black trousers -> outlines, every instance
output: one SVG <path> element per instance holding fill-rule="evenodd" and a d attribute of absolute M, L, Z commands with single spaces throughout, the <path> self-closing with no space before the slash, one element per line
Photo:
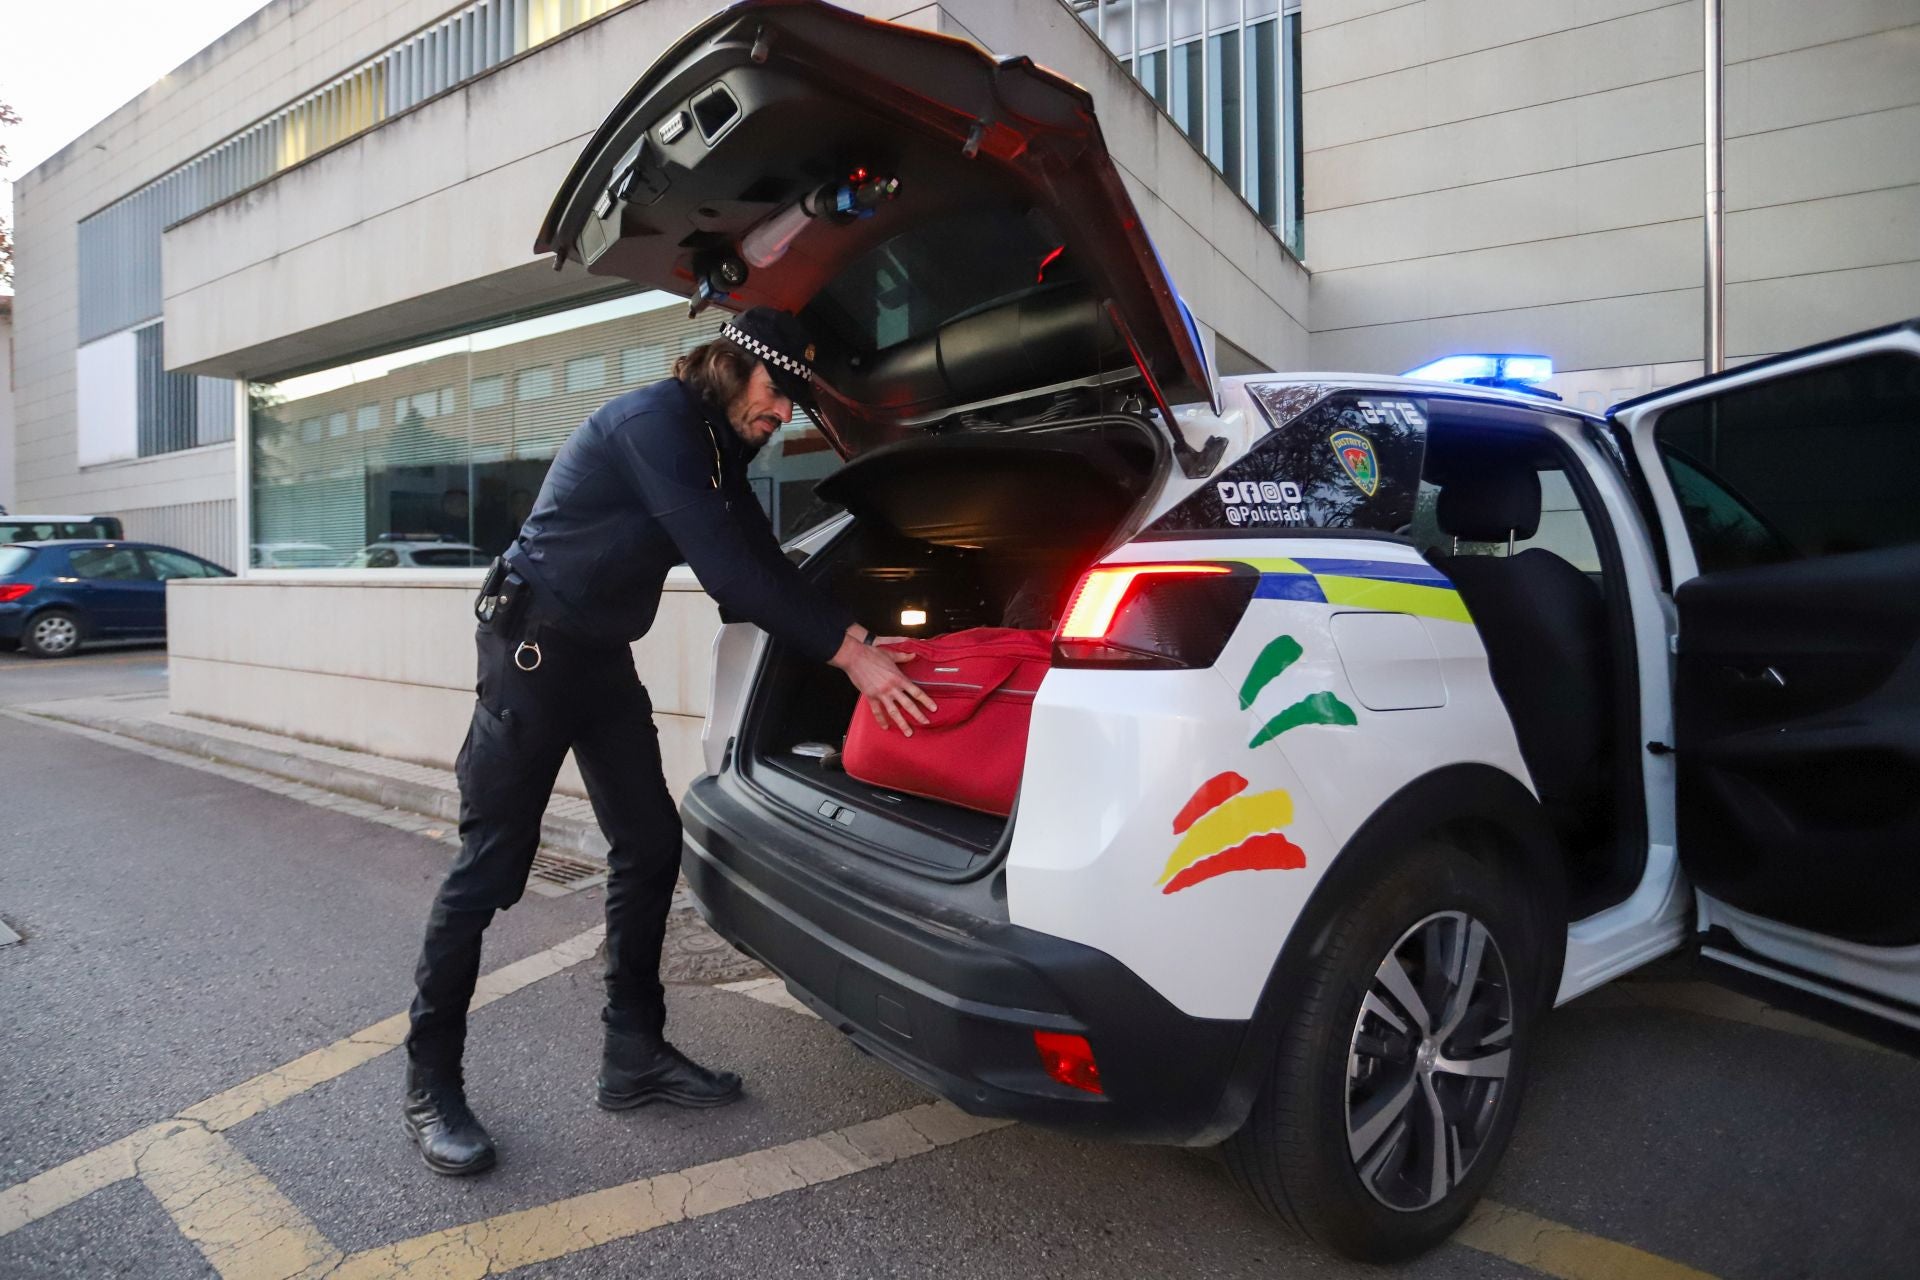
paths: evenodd
<path fill-rule="evenodd" d="M 431 909 L 419 962 L 407 1049 L 414 1063 L 456 1069 L 463 1054 L 468 1010 L 480 967 L 482 934 L 496 911 L 512 907 L 524 891 L 539 840 L 542 817 L 566 753 L 572 748 L 601 830 L 611 844 L 606 902 L 606 1005 L 602 1018 L 610 1028 L 660 1036 L 665 1008 L 659 970 L 665 923 L 679 868 L 682 825 L 664 778 L 651 702 L 638 678 L 627 646 L 590 646 L 546 629 L 538 636 L 543 659 L 532 673 L 518 669 L 512 657 L 519 638 L 494 634 L 484 625 L 478 633 L 478 694 L 470 727 L 455 767 L 461 793 L 461 850 Z"/>

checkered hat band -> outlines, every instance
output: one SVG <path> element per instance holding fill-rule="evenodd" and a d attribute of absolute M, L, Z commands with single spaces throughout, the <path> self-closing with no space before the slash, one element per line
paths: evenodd
<path fill-rule="evenodd" d="M 786 355 L 752 337 L 731 324 L 724 325 L 721 336 L 739 345 L 764 361 L 780 368 L 808 382 L 813 381 L 813 371 L 803 362 Z"/>

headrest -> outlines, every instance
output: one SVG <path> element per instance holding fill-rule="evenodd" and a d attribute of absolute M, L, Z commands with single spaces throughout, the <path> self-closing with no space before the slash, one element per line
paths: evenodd
<path fill-rule="evenodd" d="M 1537 531 L 1541 514 L 1542 496 L 1538 471 L 1521 461 L 1488 458 L 1469 468 L 1463 467 L 1444 481 L 1437 501 L 1436 520 L 1442 530 L 1452 536 L 1478 542 L 1505 542 L 1511 535 L 1516 541 L 1531 538 Z"/>

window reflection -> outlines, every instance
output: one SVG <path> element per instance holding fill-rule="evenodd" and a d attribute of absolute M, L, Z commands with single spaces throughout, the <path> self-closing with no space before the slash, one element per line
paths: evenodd
<path fill-rule="evenodd" d="M 672 356 L 713 337 L 719 322 L 714 316 L 688 322 L 683 302 L 664 294 L 640 294 L 533 318 L 272 383 L 250 383 L 253 566 L 260 568 L 462 568 L 485 563 L 509 544 L 531 509 L 552 458 L 577 425 L 609 398 L 669 376 Z M 778 433 L 756 458 L 748 474 L 783 539 L 817 522 L 827 511 L 812 496 L 813 485 L 840 464 L 824 437 L 802 417 Z"/>

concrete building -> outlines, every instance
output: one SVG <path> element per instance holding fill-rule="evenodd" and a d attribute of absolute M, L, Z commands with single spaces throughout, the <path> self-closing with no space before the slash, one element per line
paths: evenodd
<path fill-rule="evenodd" d="M 561 439 L 593 403 L 662 372 L 673 354 L 712 329 L 656 294 L 607 295 L 604 281 L 534 260 L 529 247 L 548 200 L 600 119 L 653 54 L 716 7 L 695 0 L 276 0 L 18 182 L 18 490 L 22 505 L 119 513 L 133 535 L 171 542 L 249 570 L 238 582 L 176 587 L 173 692 L 181 709 L 430 762 L 450 760 L 469 706 L 468 571 L 310 569 L 385 538 L 498 549 Z M 1533 350 L 1555 357 L 1564 394 L 1591 407 L 1698 372 L 1703 354 L 1703 0 L 1585 0 L 1574 6 L 1511 0 L 861 0 L 852 7 L 1028 55 L 1089 87 L 1134 200 L 1224 370 L 1314 367 L 1398 371 L 1456 349 Z M 1738 360 L 1920 311 L 1920 0 L 1712 0 L 1724 8 L 1726 353 Z M 678 782 L 692 773 L 714 612 L 691 578 L 676 582 L 655 633 L 637 648 Z M 806 523 L 811 483 L 834 463 L 817 433 L 795 427 L 766 452 L 755 479 L 784 529 Z"/>
<path fill-rule="evenodd" d="M 0 507 L 10 511 L 16 509 L 15 454 L 15 425 L 13 377 L 13 332 L 11 296 L 0 296 Z"/>

